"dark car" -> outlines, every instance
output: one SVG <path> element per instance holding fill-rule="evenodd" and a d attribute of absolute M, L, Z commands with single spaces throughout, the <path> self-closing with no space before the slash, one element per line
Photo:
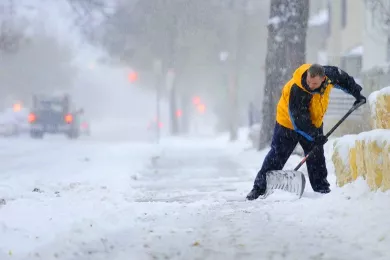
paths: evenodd
<path fill-rule="evenodd" d="M 64 134 L 72 139 L 79 137 L 81 125 L 80 116 L 83 112 L 82 109 L 76 111 L 71 103 L 69 95 L 62 95 L 60 96 L 33 96 L 33 103 L 28 120 L 30 124 L 30 134 L 32 138 L 42 138 L 46 134 Z"/>

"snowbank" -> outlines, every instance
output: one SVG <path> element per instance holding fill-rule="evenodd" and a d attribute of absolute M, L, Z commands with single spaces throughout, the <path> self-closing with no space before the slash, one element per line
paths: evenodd
<path fill-rule="evenodd" d="M 387 87 L 380 90 L 374 92 L 369 95 L 368 101 L 370 106 L 371 118 L 371 124 L 373 129 L 390 129 L 390 87 Z"/>
<path fill-rule="evenodd" d="M 337 183 L 340 187 L 355 180 L 359 177 L 363 177 L 366 181 L 371 190 L 381 189 L 383 191 L 390 190 L 390 130 L 386 129 L 377 129 L 356 135 L 345 136 L 335 141 L 334 146 L 334 152 L 332 158 L 335 168 Z"/>
<path fill-rule="evenodd" d="M 334 143 L 334 151 L 332 158 L 335 168 L 336 177 L 338 186 L 342 186 L 355 180 L 359 177 L 363 177 L 366 181 L 368 185 L 372 190 L 379 189 L 385 191 L 390 189 L 390 86 L 371 93 L 368 99 L 370 108 L 371 122 L 373 130 L 354 135 L 343 136 Z"/>
<path fill-rule="evenodd" d="M 334 150 L 332 157 L 332 160 L 335 166 L 335 171 L 337 179 L 337 186 L 343 186 L 347 183 L 349 183 L 357 177 L 353 161 L 356 160 L 356 150 L 354 146 L 355 140 L 354 135 L 348 135 L 333 142 Z"/>

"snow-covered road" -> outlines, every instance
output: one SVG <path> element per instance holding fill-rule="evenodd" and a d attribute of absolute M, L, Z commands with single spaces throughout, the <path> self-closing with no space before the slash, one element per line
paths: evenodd
<path fill-rule="evenodd" d="M 390 259 L 390 193 L 370 193 L 364 182 L 359 181 L 342 189 L 334 187 L 333 169 L 330 160 L 328 166 L 333 192 L 322 197 L 313 193 L 309 184 L 302 200 L 297 200 L 293 195 L 277 192 L 265 200 L 245 202 L 245 196 L 251 187 L 253 178 L 266 152 L 245 151 L 246 143 L 228 144 L 225 138 L 179 139 L 167 139 L 158 147 L 149 143 L 117 142 L 103 142 L 84 140 L 73 142 L 55 138 L 39 142 L 28 140 L 0 140 L 0 198 L 6 199 L 7 204 L 0 207 L 0 259 L 81 259 L 133 259 L 137 260 L 158 259 L 368 259 Z M 300 158 L 294 155 L 285 167 L 292 169 Z"/>

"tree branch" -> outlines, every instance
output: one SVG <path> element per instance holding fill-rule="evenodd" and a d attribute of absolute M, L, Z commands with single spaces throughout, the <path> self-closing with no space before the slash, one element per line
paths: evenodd
<path fill-rule="evenodd" d="M 379 22 L 381 28 L 380 29 L 388 35 L 390 36 L 390 4 L 388 0 L 387 1 L 379 0 L 366 0 L 366 5 L 370 10 L 375 20 Z"/>

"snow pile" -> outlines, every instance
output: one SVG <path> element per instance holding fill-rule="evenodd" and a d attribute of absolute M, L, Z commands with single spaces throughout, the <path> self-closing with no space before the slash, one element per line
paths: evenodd
<path fill-rule="evenodd" d="M 371 122 L 373 129 L 390 129 L 390 87 L 387 87 L 380 90 L 371 93 L 368 99 L 370 107 L 371 117 Z"/>
<path fill-rule="evenodd" d="M 371 115 L 371 122 L 373 130 L 355 135 L 345 136 L 334 143 L 334 152 L 332 158 L 335 168 L 338 186 L 342 186 L 357 179 L 360 175 L 364 178 L 370 188 L 374 190 L 379 188 L 384 191 L 390 189 L 390 159 L 389 155 L 390 147 L 390 86 L 371 93 L 368 99 Z"/>
<path fill-rule="evenodd" d="M 354 164 L 352 163 L 355 158 L 356 161 L 356 150 L 354 146 L 355 144 L 355 135 L 347 135 L 342 138 L 338 139 L 334 142 L 334 151 L 332 157 L 333 162 L 335 166 L 337 179 L 337 185 L 341 187 L 345 185 L 346 183 L 350 183 L 352 180 L 356 180 L 356 171 L 354 171 Z"/>
<path fill-rule="evenodd" d="M 65 248 L 72 241 L 84 239 L 92 240 L 101 226 L 126 222 L 131 214 L 138 214 L 132 209 L 120 221 L 115 219 L 121 216 L 121 207 L 131 206 L 130 202 L 139 192 L 130 185 L 138 185 L 137 179 L 140 171 L 159 150 L 151 144 L 122 141 L 97 141 L 93 139 L 81 139 L 71 143 L 65 138 L 52 136 L 38 142 L 27 138 L 0 140 L 0 154 L 2 169 L 0 176 L 0 259 L 85 259 L 66 255 L 59 250 L 50 256 L 42 253 L 40 257 L 35 253 L 57 241 Z M 63 238 L 64 234 L 69 234 L 69 237 Z M 6 202 L 2 206 L 1 199 Z M 105 219 L 110 216 L 110 221 Z"/>
<path fill-rule="evenodd" d="M 385 191 L 390 189 L 390 130 L 384 129 L 378 129 L 361 133 L 357 135 L 344 136 L 344 137 L 337 140 L 334 144 L 334 152 L 332 158 L 334 164 L 337 181 L 337 186 L 342 186 L 355 180 L 359 177 L 363 177 L 366 181 L 369 187 L 373 190 L 379 189 Z"/>
<path fill-rule="evenodd" d="M 229 142 L 229 136 L 192 138 L 174 137 L 162 140 L 159 146 L 129 142 L 103 142 L 91 139 L 82 139 L 72 142 L 60 137 L 45 138 L 39 141 L 27 139 L 0 139 L 0 156 L 1 162 L 0 183 L 0 195 L 7 193 L 7 204 L 0 207 L 0 260 L 65 260 L 108 259 L 112 260 L 175 259 L 201 260 L 266 259 L 390 259 L 389 245 L 390 241 L 390 207 L 390 193 L 371 193 L 363 178 L 341 188 L 334 187 L 333 165 L 329 160 L 333 149 L 331 140 L 324 146 L 332 192 L 325 195 L 313 192 L 308 182 L 302 198 L 298 200 L 290 194 L 276 192 L 266 199 L 245 202 L 245 196 L 252 187 L 254 178 L 269 149 L 258 151 L 247 149 L 247 129 L 240 129 L 238 142 Z M 286 162 L 285 169 L 293 169 L 303 157 L 294 155 Z M 304 165 L 300 170 L 307 176 L 307 170 Z"/>

